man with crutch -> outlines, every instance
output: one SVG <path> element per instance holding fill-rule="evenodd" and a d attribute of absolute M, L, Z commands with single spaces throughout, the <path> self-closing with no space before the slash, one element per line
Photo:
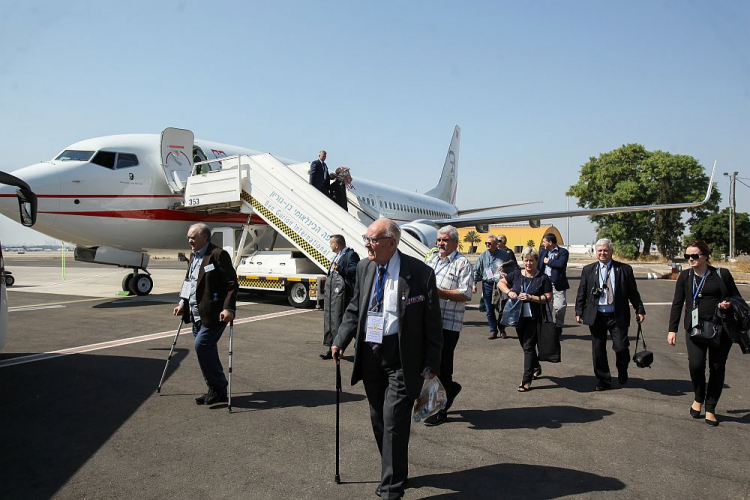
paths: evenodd
<path fill-rule="evenodd" d="M 181 315 L 184 323 L 192 323 L 195 340 L 195 348 L 201 370 L 207 386 L 207 392 L 194 400 L 200 405 L 210 405 L 228 401 L 227 394 L 228 382 L 219 359 L 217 344 L 229 322 L 234 319 L 238 286 L 236 274 L 230 255 L 224 250 L 210 243 L 211 231 L 206 224 L 198 223 L 190 226 L 187 235 L 188 242 L 193 251 L 190 258 L 181 296 L 189 299 L 182 298 L 172 314 Z"/>

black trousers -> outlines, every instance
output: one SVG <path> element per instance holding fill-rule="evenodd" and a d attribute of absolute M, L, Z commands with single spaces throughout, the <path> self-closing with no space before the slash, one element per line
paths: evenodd
<path fill-rule="evenodd" d="M 616 323 L 614 313 L 605 313 L 597 312 L 594 325 L 590 326 L 590 330 L 592 337 L 592 353 L 594 372 L 597 379 L 611 384 L 611 375 L 609 367 L 606 349 L 607 334 L 610 333 L 612 340 L 612 348 L 616 356 L 616 365 L 618 372 L 627 372 L 628 366 L 630 359 L 628 333 L 628 329 L 618 327 Z"/>
<path fill-rule="evenodd" d="M 523 384 L 530 384 L 533 378 L 533 372 L 540 367 L 537 350 L 538 333 L 537 329 L 538 325 L 538 319 L 531 317 L 522 317 L 516 327 L 517 334 L 524 353 L 524 369 L 522 381 Z"/>
<path fill-rule="evenodd" d="M 695 401 L 705 403 L 705 411 L 715 414 L 715 409 L 722 392 L 725 378 L 725 367 L 729 352 L 732 346 L 732 342 L 726 332 L 722 332 L 721 342 L 719 346 L 714 347 L 698 342 L 694 342 L 686 331 L 686 340 L 689 363 L 689 370 L 695 394 Z M 707 352 L 708 354 L 709 376 L 707 385 L 705 373 Z"/>
<path fill-rule="evenodd" d="M 370 408 L 370 415 L 373 431 L 381 456 L 381 499 L 399 499 L 404 490 L 404 484 L 408 476 L 408 451 L 411 423 L 411 412 L 414 401 L 408 397 L 398 346 L 398 335 L 385 336 L 382 345 L 374 352 L 369 344 L 363 346 L 363 381 Z"/>
<path fill-rule="evenodd" d="M 441 357 L 441 372 L 439 376 L 440 381 L 446 390 L 447 398 L 447 402 L 446 411 L 452 406 L 453 400 L 456 396 L 457 388 L 453 380 L 454 362 L 454 354 L 461 332 L 443 329 L 443 345 Z"/>

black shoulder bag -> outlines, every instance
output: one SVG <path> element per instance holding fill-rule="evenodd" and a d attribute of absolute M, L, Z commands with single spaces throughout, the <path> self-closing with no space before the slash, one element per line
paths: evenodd
<path fill-rule="evenodd" d="M 654 357 L 652 352 L 647 350 L 647 347 L 645 341 L 645 337 L 643 337 L 642 328 L 642 324 L 638 322 L 638 327 L 635 351 L 633 358 L 634 363 L 640 368 L 650 367 L 653 362 Z M 638 343 L 642 338 L 644 350 L 638 352 Z"/>

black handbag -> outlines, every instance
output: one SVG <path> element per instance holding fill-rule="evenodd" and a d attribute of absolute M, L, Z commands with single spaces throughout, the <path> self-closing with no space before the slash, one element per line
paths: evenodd
<path fill-rule="evenodd" d="M 561 362 L 561 346 L 559 338 L 555 330 L 555 324 L 550 303 L 548 301 L 546 309 L 543 309 L 542 316 L 537 326 L 537 337 L 538 359 L 546 362 L 557 363 Z"/>
<path fill-rule="evenodd" d="M 691 339 L 696 342 L 716 347 L 720 345 L 723 328 L 721 324 L 703 320 L 701 320 L 698 325 L 692 328 L 689 333 Z"/>
<path fill-rule="evenodd" d="M 652 352 L 647 350 L 645 339 L 642 332 L 642 326 L 639 322 L 638 327 L 637 336 L 635 349 L 635 353 L 633 356 L 633 361 L 639 368 L 643 368 L 650 367 L 653 362 L 654 357 Z M 638 352 L 638 343 L 642 338 L 644 350 Z"/>

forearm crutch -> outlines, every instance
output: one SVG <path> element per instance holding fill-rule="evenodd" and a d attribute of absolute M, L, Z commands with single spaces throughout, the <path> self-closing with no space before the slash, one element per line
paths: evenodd
<path fill-rule="evenodd" d="M 157 389 L 157 393 L 159 393 L 163 383 L 170 362 L 172 358 L 173 354 L 181 329 L 183 325 L 184 320 L 181 320 L 179 327 L 173 341 L 167 361 Z"/>
<path fill-rule="evenodd" d="M 232 369 L 233 349 L 233 319 L 229 326 L 229 355 L 228 378 L 228 411 L 231 412 L 232 410 L 232 375 L 233 367 Z"/>
<path fill-rule="evenodd" d="M 340 361 L 338 358 L 336 361 L 336 452 L 335 475 L 335 481 L 338 485 L 341 483 L 339 471 L 339 445 L 340 441 L 339 436 L 340 421 L 339 416 L 340 398 L 340 394 L 342 390 L 341 381 Z"/>

